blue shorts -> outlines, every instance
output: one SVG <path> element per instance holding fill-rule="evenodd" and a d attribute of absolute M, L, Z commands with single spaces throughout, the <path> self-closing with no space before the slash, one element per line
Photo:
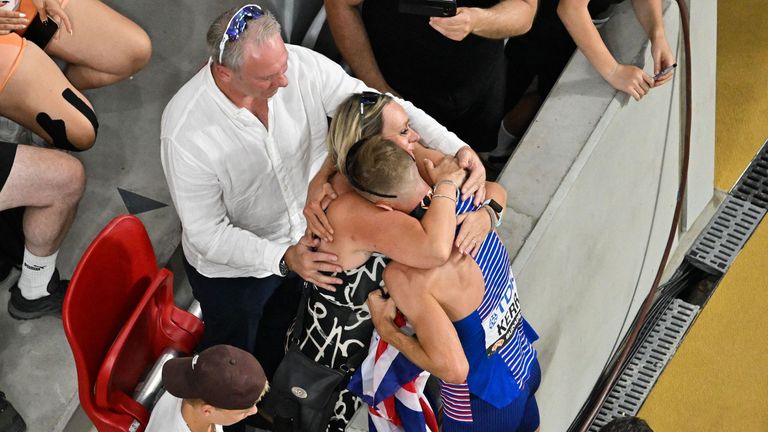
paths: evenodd
<path fill-rule="evenodd" d="M 510 432 L 533 432 L 539 427 L 540 419 L 535 394 L 539 386 L 541 378 L 541 372 L 538 360 L 535 360 L 531 367 L 529 379 L 519 397 L 505 407 L 498 409 L 474 395 L 470 395 L 470 400 L 473 422 L 460 422 L 443 416 L 443 432 L 501 431 Z"/>

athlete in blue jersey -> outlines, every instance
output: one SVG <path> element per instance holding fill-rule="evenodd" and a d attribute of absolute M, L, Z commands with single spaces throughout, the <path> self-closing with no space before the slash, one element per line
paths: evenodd
<path fill-rule="evenodd" d="M 384 272 L 384 281 L 391 298 L 387 299 L 378 291 L 369 295 L 369 306 L 374 323 L 381 337 L 399 350 L 417 365 L 443 379 L 442 394 L 444 409 L 443 430 L 447 432 L 476 430 L 535 431 L 539 425 L 538 409 L 534 395 L 540 380 L 540 371 L 532 343 L 538 337 L 522 316 L 514 278 L 511 273 L 508 255 L 496 232 L 492 231 L 485 237 L 474 258 L 455 247 L 447 263 L 435 269 L 426 270 L 413 268 L 397 263 L 391 263 Z M 405 334 L 394 322 L 397 308 L 405 315 L 419 338 Z M 457 213 L 462 214 L 476 209 L 470 198 L 457 202 Z M 494 213 L 487 212 L 491 221 L 495 222 Z M 501 187 L 489 182 L 488 189 Z"/>

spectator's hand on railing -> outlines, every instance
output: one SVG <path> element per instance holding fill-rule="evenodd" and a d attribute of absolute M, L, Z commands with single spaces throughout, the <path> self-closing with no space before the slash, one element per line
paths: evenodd
<path fill-rule="evenodd" d="M 41 20 L 46 23 L 48 17 L 52 17 L 59 25 L 61 30 L 62 26 L 70 35 L 74 32 L 69 18 L 57 0 L 32 0 L 33 3 L 37 10 Z M 60 31 L 57 31 L 54 37 L 55 41 L 59 39 Z"/>
<path fill-rule="evenodd" d="M 449 39 L 456 41 L 460 41 L 467 37 L 474 30 L 474 18 L 472 8 L 459 7 L 455 16 L 451 17 L 431 17 L 429 21 L 429 25 Z"/>
<path fill-rule="evenodd" d="M 331 202 L 337 198 L 337 194 L 331 184 L 327 182 L 320 183 L 318 182 L 310 182 L 305 206 L 303 210 L 303 214 L 307 222 L 307 228 L 309 232 L 329 242 L 333 241 L 333 236 L 334 231 L 325 213 L 325 211 Z"/>
<path fill-rule="evenodd" d="M 305 236 L 300 239 L 299 243 L 289 247 L 285 253 L 284 258 L 287 265 L 290 270 L 295 272 L 306 281 L 312 283 L 321 288 L 331 291 L 336 291 L 334 284 L 340 284 L 342 281 L 338 278 L 325 275 L 320 272 L 339 272 L 343 270 L 336 262 L 338 258 L 335 254 L 320 252 L 313 250 L 319 245 L 320 239 L 310 239 Z"/>
<path fill-rule="evenodd" d="M 487 235 L 494 227 L 492 223 L 488 212 L 482 207 L 477 210 L 459 215 L 457 219 L 457 225 L 462 224 L 454 244 L 462 254 L 469 254 L 474 258 L 477 254 L 481 245 Z"/>
<path fill-rule="evenodd" d="M 666 68 L 676 64 L 676 59 L 669 45 L 665 36 L 661 35 L 651 40 L 651 52 L 654 63 L 654 76 Z M 668 81 L 671 80 L 674 73 L 674 69 L 654 81 L 653 88 L 662 85 Z"/>
<path fill-rule="evenodd" d="M 24 29 L 29 23 L 29 19 L 22 13 L 18 11 L 12 11 L 4 9 L 0 9 L 0 35 L 5 35 L 16 30 Z"/>
<path fill-rule="evenodd" d="M 616 89 L 628 94 L 638 101 L 643 97 L 654 84 L 652 77 L 647 74 L 641 69 L 632 65 L 625 65 L 617 63 L 613 70 L 605 79 Z"/>
<path fill-rule="evenodd" d="M 461 191 L 463 196 L 468 196 L 474 193 L 474 205 L 480 205 L 485 199 L 485 189 L 486 173 L 485 168 L 476 152 L 468 146 L 464 146 L 458 151 L 455 156 L 459 162 L 459 166 L 469 171 L 469 176 L 462 187 Z"/>

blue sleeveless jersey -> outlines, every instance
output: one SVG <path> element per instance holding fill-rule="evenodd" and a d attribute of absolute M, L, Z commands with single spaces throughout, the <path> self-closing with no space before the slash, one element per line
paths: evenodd
<path fill-rule="evenodd" d="M 532 367 L 536 358 L 536 352 L 531 344 L 539 337 L 522 316 L 514 277 L 511 272 L 509 256 L 497 233 L 493 231 L 487 235 L 475 259 L 482 273 L 485 289 L 481 304 L 473 313 L 454 324 L 469 363 L 469 372 L 466 384 L 455 385 L 443 382 L 442 393 L 445 415 L 456 421 L 472 422 L 470 399 L 471 393 L 498 408 L 506 406 L 519 396 L 530 376 Z M 457 203 L 457 215 L 476 210 L 471 197 Z"/>

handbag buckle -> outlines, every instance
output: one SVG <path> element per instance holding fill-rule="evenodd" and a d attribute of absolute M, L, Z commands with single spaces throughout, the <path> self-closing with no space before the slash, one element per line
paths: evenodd
<path fill-rule="evenodd" d="M 297 386 L 293 386 L 292 388 L 291 386 L 291 393 L 296 397 L 301 399 L 305 399 L 309 396 L 308 395 L 305 389 L 302 388 Z"/>

